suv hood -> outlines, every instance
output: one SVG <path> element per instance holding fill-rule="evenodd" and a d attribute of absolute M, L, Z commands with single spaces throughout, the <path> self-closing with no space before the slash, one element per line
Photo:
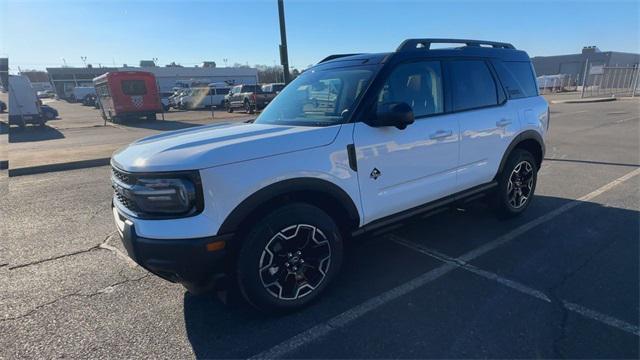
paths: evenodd
<path fill-rule="evenodd" d="M 139 172 L 174 171 L 201 169 L 312 148 L 328 145 L 336 138 L 340 125 L 325 127 L 310 127 L 236 123 L 234 124 L 218 124 L 198 127 L 163 133 L 143 138 L 115 152 L 111 159 L 113 164 L 124 171 Z"/>

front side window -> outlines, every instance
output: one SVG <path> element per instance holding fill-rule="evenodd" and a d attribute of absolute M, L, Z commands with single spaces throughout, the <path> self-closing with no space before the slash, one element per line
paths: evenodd
<path fill-rule="evenodd" d="M 453 99 L 453 111 L 459 111 L 495 105 L 499 104 L 496 84 L 486 62 L 479 60 L 450 61 L 451 76 L 452 82 L 451 86 Z"/>
<path fill-rule="evenodd" d="M 309 126 L 328 126 L 343 123 L 348 113 L 352 110 L 369 83 L 374 69 L 369 67 L 354 67 L 308 70 L 304 72 L 282 90 L 278 96 L 267 107 L 255 121 L 257 123 Z"/>
<path fill-rule="evenodd" d="M 395 68 L 387 80 L 378 96 L 378 105 L 395 102 L 404 102 L 408 104 L 412 107 L 415 117 L 418 117 L 441 113 L 444 111 L 443 102 L 442 79 L 441 65 L 439 61 L 429 61 L 427 62 L 417 62 L 402 64 Z"/>
<path fill-rule="evenodd" d="M 147 91 L 145 83 L 143 80 L 123 80 L 121 85 L 123 93 L 126 95 L 133 96 L 146 95 Z"/>

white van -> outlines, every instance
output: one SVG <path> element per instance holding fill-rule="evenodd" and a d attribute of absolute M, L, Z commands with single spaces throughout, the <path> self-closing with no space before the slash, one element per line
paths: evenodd
<path fill-rule="evenodd" d="M 95 87 L 91 86 L 79 86 L 74 88 L 70 98 L 71 102 L 83 102 L 87 97 L 92 95 L 96 95 Z"/>
<path fill-rule="evenodd" d="M 188 110 L 195 109 L 201 109 L 213 107 L 223 108 L 225 96 L 229 93 L 230 87 L 219 87 L 215 88 L 207 87 L 196 87 L 198 88 L 193 88 L 187 93 L 181 97 L 178 104 L 179 108 Z"/>
<path fill-rule="evenodd" d="M 36 95 L 35 91 L 31 85 L 30 81 L 26 76 L 14 75 L 9 75 L 9 124 L 15 124 L 22 127 L 29 123 L 34 124 L 43 125 L 47 121 L 42 115 L 40 107 L 40 102 Z"/>

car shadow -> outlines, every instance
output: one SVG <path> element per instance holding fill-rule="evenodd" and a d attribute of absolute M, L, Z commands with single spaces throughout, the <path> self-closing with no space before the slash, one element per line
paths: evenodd
<path fill-rule="evenodd" d="M 53 140 L 65 138 L 64 134 L 57 129 L 46 125 L 42 126 L 27 125 L 23 128 L 14 126 L 8 127 L 9 137 L 9 143 L 13 143 L 32 142 Z"/>
<path fill-rule="evenodd" d="M 345 242 L 345 260 L 340 274 L 319 300 L 301 311 L 283 315 L 266 315 L 258 312 L 240 300 L 236 290 L 229 291 L 230 300 L 223 302 L 217 295 L 184 295 L 184 315 L 187 335 L 197 358 L 231 358 L 246 357 L 257 354 L 324 321 L 414 278 L 440 265 L 438 261 L 407 249 L 388 240 L 383 231 L 353 238 Z M 452 208 L 427 218 L 414 218 L 387 232 L 396 234 L 451 256 L 459 256 L 575 200 L 555 197 L 536 196 L 527 212 L 520 217 L 509 220 L 499 220 L 482 200 Z M 591 249 L 596 249 L 613 240 L 603 229 L 602 235 L 583 240 L 580 232 L 585 230 L 580 226 L 571 224 L 565 232 L 554 235 L 548 232 L 549 222 L 527 231 L 528 235 L 548 239 L 548 247 L 561 242 L 563 247 L 580 249 L 570 261 L 556 259 L 554 266 L 568 272 L 578 268 Z M 640 211 L 612 207 L 590 202 L 583 202 L 563 215 L 562 223 L 578 224 L 598 218 L 604 230 L 608 226 L 630 228 L 637 233 L 640 223 Z"/>

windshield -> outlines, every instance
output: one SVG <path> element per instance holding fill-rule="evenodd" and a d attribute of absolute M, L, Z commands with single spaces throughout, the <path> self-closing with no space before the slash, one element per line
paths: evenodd
<path fill-rule="evenodd" d="M 255 123 L 309 126 L 328 126 L 342 123 L 348 113 L 355 105 L 370 81 L 373 71 L 371 67 L 352 67 L 348 68 L 341 68 L 310 70 L 303 73 L 287 86 L 282 91 L 255 121 Z"/>

